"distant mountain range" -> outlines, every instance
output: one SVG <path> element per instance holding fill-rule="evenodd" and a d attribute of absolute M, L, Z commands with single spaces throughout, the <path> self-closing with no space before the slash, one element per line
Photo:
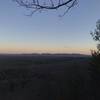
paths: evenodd
<path fill-rule="evenodd" d="M 34 53 L 30 54 L 0 54 L 0 56 L 57 56 L 70 57 L 91 57 L 91 55 L 82 54 L 74 53 L 70 54 L 64 53 L 57 53 L 53 54 L 49 53 Z"/>

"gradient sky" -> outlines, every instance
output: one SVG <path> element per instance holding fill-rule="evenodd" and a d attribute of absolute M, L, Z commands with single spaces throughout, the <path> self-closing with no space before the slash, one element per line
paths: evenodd
<path fill-rule="evenodd" d="M 22 7 L 18 7 L 18 5 L 12 0 L 1 0 L 0 3 L 0 53 L 78 53 L 89 54 L 91 49 L 95 49 L 96 45 L 96 44 L 92 39 L 91 35 L 90 34 L 89 35 L 90 31 L 94 30 L 96 21 L 100 18 L 100 11 L 99 13 L 100 7 L 100 0 L 79 0 L 79 4 L 75 7 L 70 10 L 64 17 L 57 17 L 64 12 L 62 8 L 58 11 L 48 11 L 41 13 L 36 13 L 32 16 L 30 17 L 25 15 L 29 14 L 29 10 L 27 10 Z"/>

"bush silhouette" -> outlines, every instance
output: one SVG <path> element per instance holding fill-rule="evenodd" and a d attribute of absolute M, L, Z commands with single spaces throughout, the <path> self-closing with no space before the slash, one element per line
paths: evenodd
<path fill-rule="evenodd" d="M 92 31 L 91 34 L 93 38 L 93 40 L 97 42 L 97 50 L 92 51 L 92 62 L 91 63 L 92 67 L 93 67 L 98 71 L 100 71 L 100 20 L 98 20 L 96 24 L 96 28 L 93 33 Z"/>

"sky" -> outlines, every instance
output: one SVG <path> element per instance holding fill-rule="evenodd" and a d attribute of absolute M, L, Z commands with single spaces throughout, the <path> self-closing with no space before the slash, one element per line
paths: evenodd
<path fill-rule="evenodd" d="M 96 21 L 100 18 L 100 12 L 99 14 L 100 6 L 100 0 L 79 0 L 79 1 L 78 5 L 70 10 L 65 16 L 61 17 L 58 16 L 61 15 L 62 15 L 64 11 L 64 9 L 60 9 L 57 11 L 47 11 L 40 13 L 38 12 L 34 14 L 31 16 L 27 16 L 30 12 L 30 10 L 28 10 L 22 7 L 20 7 L 12 0 L 1 0 L 0 5 L 0 53 L 73 53 L 90 54 L 90 51 L 96 48 L 96 44 L 92 39 L 90 32 L 94 30 L 95 28 Z"/>

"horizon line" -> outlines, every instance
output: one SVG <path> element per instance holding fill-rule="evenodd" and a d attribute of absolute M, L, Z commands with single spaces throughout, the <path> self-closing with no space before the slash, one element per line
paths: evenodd
<path fill-rule="evenodd" d="M 82 55 L 91 56 L 91 54 L 87 54 L 79 53 L 0 53 L 0 55 Z"/>

